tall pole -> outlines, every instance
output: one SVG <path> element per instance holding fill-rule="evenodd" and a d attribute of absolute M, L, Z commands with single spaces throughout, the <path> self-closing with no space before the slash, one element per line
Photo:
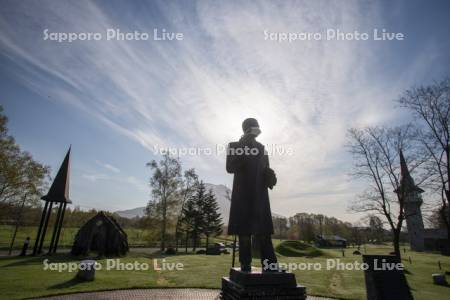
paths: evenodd
<path fill-rule="evenodd" d="M 67 203 L 65 202 L 61 205 L 63 205 L 61 216 L 59 222 L 58 229 L 54 246 L 53 251 L 53 253 L 57 253 L 56 252 L 58 245 L 61 231 L 63 223 L 66 207 Z"/>
<path fill-rule="evenodd" d="M 19 226 L 22 218 L 23 209 L 25 204 L 27 195 L 26 194 L 23 196 L 23 200 L 17 216 L 15 228 L 13 236 L 10 244 L 9 251 L 8 255 L 11 255 L 15 240 L 18 229 Z"/>
<path fill-rule="evenodd" d="M 46 217 L 44 225 L 43 230 L 39 244 L 38 250 L 38 254 L 40 254 L 42 251 L 42 249 L 44 241 L 47 228 L 51 214 L 52 210 L 53 202 L 50 202 L 49 208 Z"/>
<path fill-rule="evenodd" d="M 54 246 L 56 235 L 57 233 L 60 220 L 63 203 L 61 202 L 60 201 L 59 206 L 56 219 L 54 224 L 54 228 L 52 236 L 50 245 L 48 250 L 48 254 L 51 254 Z"/>
<path fill-rule="evenodd" d="M 48 204 L 47 200 L 43 209 L 39 226 L 35 243 L 33 250 L 33 255 L 36 255 L 37 253 L 38 245 L 40 240 L 40 236 L 42 231 L 43 224 L 46 217 L 48 205 Z"/>
<path fill-rule="evenodd" d="M 235 234 L 234 239 L 232 253 L 232 268 L 234 268 L 235 264 L 235 260 L 236 244 L 236 237 L 237 237 Z"/>

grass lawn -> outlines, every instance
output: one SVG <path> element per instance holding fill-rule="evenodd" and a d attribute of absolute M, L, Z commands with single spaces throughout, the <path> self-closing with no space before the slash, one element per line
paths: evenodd
<path fill-rule="evenodd" d="M 145 229 L 125 228 L 124 229 L 128 236 L 128 242 L 130 247 L 155 247 L 154 243 L 150 243 L 147 238 L 147 233 Z M 23 243 L 28 235 L 31 239 L 31 248 L 34 244 L 37 232 L 37 226 L 22 226 L 24 227 L 19 227 L 13 248 L 17 250 L 22 248 Z M 72 247 L 75 236 L 79 229 L 80 228 L 71 227 L 67 228 L 63 226 L 61 233 L 58 247 L 63 248 L 68 248 Z M 0 225 L 0 250 L 8 250 L 14 230 L 14 226 L 4 225 Z M 47 230 L 44 243 L 44 247 L 48 247 L 50 243 L 54 228 L 49 226 Z M 230 237 L 219 237 L 210 239 L 210 243 L 217 242 L 231 242 L 234 240 Z M 201 241 L 205 244 L 205 238 Z"/>
<path fill-rule="evenodd" d="M 33 247 L 37 232 L 37 226 L 26 226 L 22 227 L 19 227 L 13 249 L 21 249 L 23 243 L 28 235 L 31 239 L 31 245 Z M 125 229 L 128 236 L 128 241 L 130 246 L 143 246 L 147 243 L 144 230 L 132 228 Z M 59 243 L 59 247 L 71 247 L 73 243 L 75 236 L 79 229 L 80 228 L 70 228 L 62 227 Z M 0 249 L 4 250 L 9 249 L 11 240 L 14 230 L 14 226 L 0 225 Z M 44 243 L 44 247 L 47 247 L 50 243 L 54 228 L 49 226 L 47 230 Z"/>
<path fill-rule="evenodd" d="M 79 282 L 73 279 L 76 273 L 43 270 L 43 259 L 49 258 L 49 262 L 75 262 L 75 259 L 64 255 L 59 255 L 48 257 L 0 257 L 0 294 L 2 299 L 16 299 L 77 292 L 128 288 L 179 287 L 220 288 L 220 278 L 227 275 L 231 262 L 231 255 L 211 256 L 189 254 L 163 257 L 147 255 L 142 253 L 130 253 L 127 257 L 121 258 L 121 262 L 137 262 L 150 264 L 150 270 L 142 271 L 137 270 L 131 271 L 106 270 L 106 259 L 98 260 L 103 266 L 102 270 L 97 271 L 95 282 Z M 310 270 L 304 271 L 296 270 L 297 281 L 307 287 L 308 294 L 347 299 L 365 299 L 365 293 L 363 271 L 351 271 L 325 270 L 326 259 L 333 258 L 339 258 L 344 262 L 361 261 L 361 256 L 355 256 L 351 254 L 354 249 L 346 249 L 346 257 L 342 257 L 342 253 L 338 250 L 324 250 L 324 256 L 311 258 L 303 257 L 287 257 L 279 256 L 280 262 L 289 263 L 320 263 L 323 267 L 321 271 Z M 444 270 L 450 270 L 450 259 L 441 255 L 419 253 L 407 251 L 405 258 L 411 255 L 412 264 L 405 260 L 405 265 L 408 271 L 407 278 L 409 283 L 412 288 L 415 299 L 447 299 L 450 294 L 450 287 L 432 285 L 431 274 L 439 271 L 437 263 L 439 259 Z M 182 263 L 185 268 L 180 271 L 171 271 L 167 270 L 157 271 L 153 270 L 153 261 L 156 257 L 160 266 L 163 258 L 168 263 Z M 392 250 L 389 246 L 367 246 L 367 254 L 385 254 Z M 254 265 L 258 265 L 258 261 L 254 261 Z"/>

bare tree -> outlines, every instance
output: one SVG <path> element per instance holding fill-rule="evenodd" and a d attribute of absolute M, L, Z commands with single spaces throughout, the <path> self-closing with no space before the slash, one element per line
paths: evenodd
<path fill-rule="evenodd" d="M 160 244 L 161 252 L 165 250 L 167 226 L 169 214 L 176 208 L 180 201 L 180 189 L 182 184 L 181 167 L 180 163 L 177 159 L 173 158 L 167 153 L 159 163 L 154 160 L 146 164 L 152 169 L 153 173 L 150 179 L 150 185 L 152 189 L 153 200 L 149 202 L 146 209 L 148 216 L 153 211 L 161 217 L 161 246 Z"/>
<path fill-rule="evenodd" d="M 279 239 L 281 240 L 286 238 L 286 233 L 288 229 L 288 222 L 287 218 L 283 217 L 281 217 L 275 216 L 277 217 L 272 217 L 272 219 L 274 227 L 274 232 L 275 230 L 274 237 L 280 238 Z"/>
<path fill-rule="evenodd" d="M 447 229 L 449 245 L 450 249 L 450 168 L 450 132 L 449 128 L 450 120 L 450 79 L 446 79 L 428 86 L 413 88 L 405 92 L 404 94 L 398 101 L 400 105 L 414 112 L 423 125 L 420 133 L 418 136 L 424 149 L 429 154 L 430 158 L 427 168 L 431 176 L 431 182 L 435 185 L 435 190 L 441 199 L 440 216 Z"/>
<path fill-rule="evenodd" d="M 351 203 L 350 210 L 358 212 L 371 212 L 385 217 L 391 230 L 395 254 L 399 257 L 401 256 L 399 243 L 401 230 L 406 217 L 404 207 L 404 197 L 403 192 L 396 193 L 395 191 L 403 191 L 400 188 L 400 171 L 399 154 L 401 150 L 405 153 L 409 154 L 408 161 L 414 163 L 410 165 L 410 170 L 414 170 L 422 162 L 413 157 L 414 149 L 411 149 L 413 144 L 413 128 L 409 125 L 394 128 L 376 127 L 370 127 L 362 129 L 353 128 L 349 130 L 349 150 L 354 158 L 354 176 L 368 180 L 369 186 L 359 198 Z"/>
<path fill-rule="evenodd" d="M 365 228 L 365 232 L 366 240 L 371 242 L 372 243 L 379 244 L 384 241 L 385 230 L 384 227 L 385 223 L 379 216 L 372 213 L 368 213 L 368 214 L 364 216 L 359 220 L 359 224 L 363 227 Z"/>

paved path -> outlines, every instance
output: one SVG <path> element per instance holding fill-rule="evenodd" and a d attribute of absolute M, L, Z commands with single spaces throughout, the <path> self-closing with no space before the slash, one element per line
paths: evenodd
<path fill-rule="evenodd" d="M 38 298 L 41 300 L 45 299 L 52 300 L 86 300 L 97 299 L 104 300 L 108 299 L 115 300 L 132 300 L 136 299 L 139 300 L 143 299 L 182 300 L 189 300 L 193 299 L 198 300 L 208 300 L 219 299 L 220 290 L 214 289 L 200 289 L 188 288 L 184 289 L 176 288 L 170 288 L 166 289 L 138 289 L 122 290 L 98 292 L 82 293 L 65 295 L 43 298 Z M 320 297 L 308 296 L 307 300 L 331 300 L 333 299 Z"/>

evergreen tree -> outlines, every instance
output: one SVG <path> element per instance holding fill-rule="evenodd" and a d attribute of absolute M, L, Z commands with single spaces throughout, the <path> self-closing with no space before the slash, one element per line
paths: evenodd
<path fill-rule="evenodd" d="M 180 220 L 180 230 L 184 231 L 185 235 L 185 251 L 187 252 L 189 238 L 195 230 L 195 223 L 197 211 L 195 203 L 195 202 L 192 195 L 185 203 L 182 210 L 182 216 Z"/>
<path fill-rule="evenodd" d="M 201 182 L 196 186 L 194 194 L 189 197 L 185 204 L 183 210 L 183 214 L 182 223 L 184 228 L 187 235 L 190 236 L 193 242 L 193 251 L 195 251 L 197 246 L 197 242 L 202 232 L 204 225 L 203 209 L 206 196 L 206 189 L 204 184 L 205 183 Z"/>
<path fill-rule="evenodd" d="M 209 238 L 214 237 L 218 235 L 222 232 L 222 227 L 223 225 L 220 212 L 219 211 L 219 206 L 217 202 L 216 198 L 212 190 L 210 189 L 203 199 L 205 200 L 201 202 L 202 206 L 202 213 L 203 217 L 202 228 L 202 232 L 206 237 L 206 249 L 209 245 Z"/>

